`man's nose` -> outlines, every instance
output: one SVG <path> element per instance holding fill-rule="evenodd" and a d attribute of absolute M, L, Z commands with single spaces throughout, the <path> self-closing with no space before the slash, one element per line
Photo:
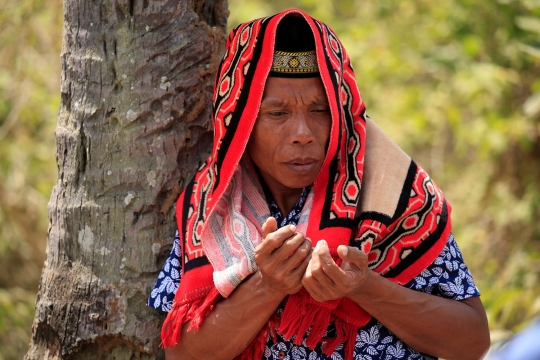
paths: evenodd
<path fill-rule="evenodd" d="M 309 115 L 304 113 L 298 113 L 292 120 L 292 133 L 291 140 L 292 144 L 299 145 L 306 145 L 314 142 L 315 138 L 314 134 L 310 126 Z"/>

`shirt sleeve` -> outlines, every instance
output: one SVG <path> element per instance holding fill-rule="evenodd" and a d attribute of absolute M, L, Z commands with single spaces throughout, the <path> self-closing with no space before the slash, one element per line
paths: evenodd
<path fill-rule="evenodd" d="M 165 312 L 169 312 L 172 308 L 173 301 L 181 279 L 181 271 L 182 267 L 180 242 L 178 230 L 176 232 L 172 250 L 161 271 L 150 295 L 147 302 L 147 306 Z"/>
<path fill-rule="evenodd" d="M 461 300 L 475 296 L 480 296 L 480 293 L 474 282 L 473 278 L 468 268 L 464 262 L 461 252 L 452 234 L 450 234 L 445 247 L 433 263 L 429 266 L 421 273 L 404 286 L 411 289 L 424 292 L 441 297 L 457 300 Z"/>

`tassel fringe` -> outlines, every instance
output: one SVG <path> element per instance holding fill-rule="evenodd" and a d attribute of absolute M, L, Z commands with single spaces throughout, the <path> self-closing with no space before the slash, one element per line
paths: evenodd
<path fill-rule="evenodd" d="M 204 301 L 200 307 L 196 308 L 193 314 L 190 325 L 188 331 L 192 330 L 197 331 L 202 323 L 205 317 L 209 315 L 217 301 L 221 296 L 218 291 L 214 286 L 209 293 L 204 299 Z"/>
<path fill-rule="evenodd" d="M 186 314 L 190 312 L 189 309 L 194 304 L 190 304 L 180 305 L 174 304 L 172 310 L 168 314 L 163 324 L 161 333 L 162 343 L 161 345 L 166 348 L 176 345 L 179 342 L 182 325 L 186 322 L 183 322 L 186 317 Z"/>
<path fill-rule="evenodd" d="M 313 349 L 321 340 L 329 324 L 332 312 L 337 305 L 339 300 L 322 303 L 315 303 L 307 291 L 303 289 L 294 296 L 289 297 L 285 306 L 281 320 L 279 331 L 286 339 L 290 339 L 295 336 L 294 344 L 299 345 L 301 344 L 309 329 L 309 335 L 306 341 L 306 345 Z"/>
<path fill-rule="evenodd" d="M 294 344 L 301 345 L 305 335 L 309 330 L 305 345 L 313 349 L 323 340 L 323 353 L 329 357 L 342 342 L 345 347 L 345 360 L 352 360 L 355 346 L 356 336 L 359 326 L 331 314 L 339 301 L 332 301 L 324 303 L 314 303 L 308 293 L 302 292 L 293 297 L 289 297 L 281 318 L 276 314 L 270 318 L 247 348 L 235 359 L 242 360 L 251 360 L 263 358 L 266 343 L 269 336 L 273 336 L 276 342 L 276 328 L 288 340 L 294 337 Z M 221 297 L 217 289 L 213 288 L 207 295 L 189 303 L 175 303 L 164 322 L 162 330 L 162 346 L 166 348 L 179 344 L 183 325 L 190 322 L 188 330 L 198 331 L 205 317 L 207 317 Z M 328 339 L 323 337 L 330 322 L 334 322 L 337 334 L 335 338 Z"/>
<path fill-rule="evenodd" d="M 345 349 L 345 360 L 353 360 L 354 351 L 357 333 L 360 326 L 350 319 L 343 319 L 334 315 L 333 312 L 338 305 L 340 300 L 329 301 L 324 303 L 315 302 L 305 290 L 302 290 L 294 296 L 289 297 L 282 316 L 279 328 L 279 332 L 288 340 L 294 337 L 294 344 L 301 345 L 306 333 L 310 331 L 306 339 L 305 345 L 313 349 L 322 341 L 324 342 L 323 351 L 326 355 L 330 356 L 341 343 L 344 343 Z M 335 338 L 323 338 L 330 322 L 334 322 L 337 334 Z M 261 357 L 254 357 L 250 359 L 258 359 Z M 263 344 L 261 351 L 265 348 Z"/>
<path fill-rule="evenodd" d="M 176 345 L 180 342 L 180 339 L 183 325 L 190 322 L 190 325 L 188 331 L 192 330 L 197 331 L 205 318 L 212 310 L 217 302 L 221 297 L 217 289 L 213 288 L 206 296 L 185 304 L 181 304 L 175 303 L 172 310 L 168 314 L 166 319 L 163 324 L 161 335 L 162 341 L 162 346 L 166 348 Z"/>
<path fill-rule="evenodd" d="M 353 360 L 354 351 L 356 340 L 356 338 L 359 328 L 357 325 L 349 323 L 339 318 L 333 318 L 337 334 L 336 338 L 328 339 L 324 339 L 325 342 L 323 346 L 323 353 L 330 356 L 341 343 L 344 343 L 345 351 L 345 360 Z"/>

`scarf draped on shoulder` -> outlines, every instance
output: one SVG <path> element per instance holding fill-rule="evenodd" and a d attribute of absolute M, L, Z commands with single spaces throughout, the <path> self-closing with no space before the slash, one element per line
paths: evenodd
<path fill-rule="evenodd" d="M 334 32 L 325 24 L 299 10 L 293 9 L 268 17 L 241 24 L 232 30 L 215 81 L 213 104 L 214 145 L 212 153 L 177 200 L 177 219 L 182 249 L 182 280 L 162 330 L 163 346 L 169 347 L 179 343 L 182 326 L 188 322 L 190 330 L 197 330 L 218 301 L 229 296 L 242 281 L 257 270 L 253 249 L 262 241 L 262 225 L 270 213 L 253 164 L 244 152 L 258 114 L 266 80 L 272 64 L 277 25 L 286 16 L 302 16 L 313 31 L 320 74 L 327 95 L 332 117 L 331 133 L 325 160 L 304 206 L 297 229 L 315 242 L 323 238 L 327 241 L 331 254 L 338 264 L 337 247 L 342 244 L 358 247 L 368 254 L 369 268 L 397 284 L 405 284 L 431 264 L 442 250 L 450 233 L 450 207 L 439 190 L 426 173 L 405 154 L 366 116 L 365 109 L 348 56 Z M 357 331 L 371 319 L 370 315 L 348 298 L 318 303 L 303 289 L 287 298 L 282 317 L 272 317 L 241 357 L 247 359 L 261 359 L 268 335 L 276 331 L 300 345 L 308 332 L 306 345 L 313 348 L 323 340 L 325 353 L 331 354 L 339 344 L 345 343 L 347 359 L 352 359 Z M 335 322 L 338 336 L 331 339 L 323 338 L 329 322 Z"/>

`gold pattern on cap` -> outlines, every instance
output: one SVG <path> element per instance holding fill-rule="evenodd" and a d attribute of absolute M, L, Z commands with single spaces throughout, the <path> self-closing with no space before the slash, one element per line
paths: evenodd
<path fill-rule="evenodd" d="M 293 52 L 275 51 L 271 71 L 281 73 L 319 73 L 317 62 L 316 53 L 315 49 L 314 51 L 300 52 Z"/>

